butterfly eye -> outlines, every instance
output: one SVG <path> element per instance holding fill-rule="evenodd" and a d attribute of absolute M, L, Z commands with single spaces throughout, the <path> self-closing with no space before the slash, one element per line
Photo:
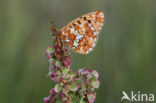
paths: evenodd
<path fill-rule="evenodd" d="M 53 37 L 56 33 L 56 30 L 53 30 L 55 31 L 51 31 L 53 32 L 51 33 Z"/>

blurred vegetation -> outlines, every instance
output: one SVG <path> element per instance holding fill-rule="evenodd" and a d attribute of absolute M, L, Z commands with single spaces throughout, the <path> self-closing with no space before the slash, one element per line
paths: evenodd
<path fill-rule="evenodd" d="M 123 90 L 128 92 L 133 91 L 139 91 L 142 93 L 153 93 L 156 95 L 156 39 L 156 0 L 44 0 L 40 1 L 36 0 L 1 0 L 0 3 L 0 75 L 0 99 L 1 103 L 43 103 L 43 97 L 47 96 L 49 95 L 49 91 L 53 86 L 54 82 L 49 80 L 46 76 L 48 72 L 48 67 L 49 65 L 45 57 L 46 48 L 52 45 L 52 39 L 50 35 L 50 27 L 51 25 L 49 19 L 53 18 L 58 28 L 60 28 L 75 18 L 92 11 L 101 10 L 105 12 L 105 24 L 99 36 L 99 40 L 96 47 L 89 55 L 85 56 L 74 53 L 71 54 L 72 62 L 72 67 L 75 71 L 83 67 L 87 67 L 90 69 L 97 69 L 100 74 L 100 80 L 101 84 L 99 89 L 97 91 L 96 103 L 119 103 L 122 95 Z"/>

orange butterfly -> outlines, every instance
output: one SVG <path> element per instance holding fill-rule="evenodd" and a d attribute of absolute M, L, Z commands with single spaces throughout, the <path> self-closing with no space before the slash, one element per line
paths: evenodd
<path fill-rule="evenodd" d="M 53 27 L 51 27 L 52 32 L 52 36 L 53 34 L 55 38 L 55 42 L 56 42 L 61 45 L 65 46 L 75 52 L 82 54 L 87 54 L 95 47 L 98 37 L 98 35 L 104 24 L 104 13 L 101 11 L 94 11 L 96 12 L 91 12 L 87 14 L 83 15 L 80 17 L 72 21 L 67 25 L 63 27 L 60 31 L 58 31 Z"/>

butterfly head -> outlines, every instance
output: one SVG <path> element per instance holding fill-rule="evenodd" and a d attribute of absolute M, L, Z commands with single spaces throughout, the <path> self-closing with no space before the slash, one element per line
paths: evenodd
<path fill-rule="evenodd" d="M 55 36 L 60 33 L 56 30 L 54 23 L 52 18 L 51 20 L 50 20 L 52 25 L 51 30 L 52 31 L 51 34 L 53 36 Z"/>
<path fill-rule="evenodd" d="M 55 28 L 55 27 L 52 26 L 51 29 L 52 33 L 51 34 L 52 36 L 56 35 L 57 31 Z"/>

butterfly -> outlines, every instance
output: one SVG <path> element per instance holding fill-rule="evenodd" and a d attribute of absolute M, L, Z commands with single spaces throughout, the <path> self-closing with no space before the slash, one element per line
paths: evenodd
<path fill-rule="evenodd" d="M 61 29 L 62 30 L 57 31 L 54 27 L 51 27 L 52 33 L 52 34 L 55 38 L 55 42 L 66 47 L 75 52 L 82 54 L 87 54 L 92 51 L 96 44 L 98 39 L 98 35 L 102 28 L 104 24 L 104 13 L 101 11 L 94 11 L 96 12 L 91 12 L 87 14 L 81 16 L 72 21 Z"/>

